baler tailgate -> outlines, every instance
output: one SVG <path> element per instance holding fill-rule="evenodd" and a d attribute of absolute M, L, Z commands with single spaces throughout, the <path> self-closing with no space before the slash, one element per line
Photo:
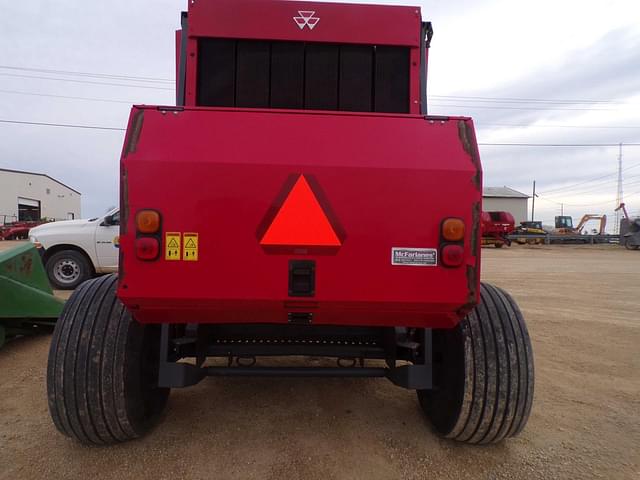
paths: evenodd
<path fill-rule="evenodd" d="M 292 311 L 313 312 L 316 323 L 392 324 L 401 311 L 406 317 L 405 325 L 422 325 L 426 322 L 455 322 L 459 311 L 475 301 L 477 250 L 475 209 L 479 209 L 478 169 L 461 140 L 460 129 L 468 130 L 467 119 L 430 121 L 418 116 L 335 114 L 224 110 L 142 108 L 133 114 L 145 117 L 135 152 L 126 152 L 123 164 L 127 182 L 145 185 L 132 190 L 123 184 L 128 220 L 122 240 L 123 249 L 135 252 L 135 211 L 151 208 L 162 214 L 162 252 L 157 261 L 141 261 L 132 255 L 124 257 L 124 277 L 119 294 L 126 303 L 137 305 L 139 321 L 179 321 L 178 309 L 206 309 L 202 322 L 287 322 Z M 462 242 L 464 259 L 454 269 L 443 266 L 441 224 L 445 218 L 458 218 L 468 227 Z M 180 251 L 180 261 L 168 261 L 173 250 Z M 307 261 L 306 268 L 300 269 L 293 262 Z M 154 278 L 153 282 L 138 282 L 138 278 Z M 198 249 L 188 249 L 197 238 Z M 144 177 L 158 180 L 144 183 Z"/>

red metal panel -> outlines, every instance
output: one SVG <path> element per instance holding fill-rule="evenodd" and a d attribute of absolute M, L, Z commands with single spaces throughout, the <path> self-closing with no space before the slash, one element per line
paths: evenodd
<path fill-rule="evenodd" d="M 189 4 L 189 35 L 196 37 L 215 37 L 345 43 L 396 45 L 419 47 L 421 14 L 419 7 L 410 7 L 290 1 L 236 0 L 198 0 Z"/>
<path fill-rule="evenodd" d="M 122 162 L 124 227 L 121 239 L 122 272 L 119 296 L 141 322 L 287 322 L 287 311 L 314 311 L 314 323 L 376 325 L 452 326 L 475 298 L 472 288 L 479 282 L 479 224 L 474 228 L 474 210 L 481 202 L 480 174 L 470 120 L 427 121 L 422 116 L 224 109 L 193 109 L 161 111 L 153 107 L 136 107 L 133 112 L 145 112 L 139 139 L 129 132 Z M 322 253 L 301 248 L 293 252 L 269 252 L 260 245 L 260 225 L 277 204 L 282 187 L 292 175 L 315 179 L 344 233 L 340 248 Z M 133 221 L 136 210 L 150 207 L 162 212 L 164 231 L 199 233 L 198 262 L 166 261 L 140 262 L 134 255 L 135 227 Z M 469 226 L 464 242 L 465 258 L 461 268 L 401 266 L 391 264 L 392 247 L 440 248 L 440 223 L 444 217 L 459 217 Z M 288 262 L 292 259 L 316 260 L 316 296 L 302 300 L 288 297 Z"/>

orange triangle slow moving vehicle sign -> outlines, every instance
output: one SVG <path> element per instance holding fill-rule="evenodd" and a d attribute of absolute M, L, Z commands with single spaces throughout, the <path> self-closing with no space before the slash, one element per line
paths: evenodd
<path fill-rule="evenodd" d="M 262 246 L 290 246 L 339 247 L 342 243 L 335 231 L 312 189 L 304 176 L 301 174 L 292 188 L 260 241 Z"/>

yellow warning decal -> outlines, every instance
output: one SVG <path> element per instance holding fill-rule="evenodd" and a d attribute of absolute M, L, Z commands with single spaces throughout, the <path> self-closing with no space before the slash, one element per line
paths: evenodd
<path fill-rule="evenodd" d="M 181 232 L 165 232 L 165 260 L 180 260 L 181 242 Z"/>
<path fill-rule="evenodd" d="M 183 261 L 198 261 L 198 233 L 189 233 L 185 232 L 183 235 L 184 239 L 183 250 Z"/>

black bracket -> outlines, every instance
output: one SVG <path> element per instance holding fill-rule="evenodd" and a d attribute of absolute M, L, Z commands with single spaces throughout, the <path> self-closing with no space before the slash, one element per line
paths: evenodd
<path fill-rule="evenodd" d="M 178 71 L 176 105 L 181 106 L 185 105 L 186 74 L 187 49 L 188 37 L 188 12 L 181 12 L 181 24 L 180 47 L 180 54 Z"/>
<path fill-rule="evenodd" d="M 269 376 L 334 377 L 381 377 L 385 376 L 395 384 L 408 389 L 424 390 L 431 389 L 433 384 L 432 361 L 432 331 L 428 329 L 409 329 L 403 328 L 389 329 L 389 334 L 385 340 L 384 350 L 380 349 L 380 355 L 386 355 L 387 367 L 365 367 L 365 358 L 385 358 L 370 352 L 351 357 L 354 364 L 344 365 L 338 362 L 338 368 L 304 367 L 253 367 L 256 355 L 288 355 L 286 348 L 260 351 L 246 356 L 254 361 L 246 365 L 232 366 L 233 359 L 240 354 L 230 346 L 221 351 L 215 353 L 209 350 L 211 346 L 207 344 L 208 335 L 201 330 L 201 326 L 190 324 L 184 327 L 176 327 L 164 323 L 161 328 L 158 386 L 167 388 L 184 387 L 197 384 L 207 376 Z M 204 366 L 208 351 L 213 356 L 228 358 L 229 362 L 226 367 Z M 345 345 L 339 349 L 335 348 L 327 355 L 345 359 Z M 176 332 L 176 328 L 183 328 L 185 333 L 176 338 L 172 338 L 171 334 Z M 177 362 L 182 358 L 196 358 L 194 363 Z M 328 328 L 323 326 L 306 326 L 305 328 Z M 301 313 L 308 322 L 308 314 Z M 252 325 L 246 325 L 247 330 L 251 331 Z M 311 345 L 304 351 L 309 352 Z M 291 326 L 287 328 L 301 328 Z"/>

